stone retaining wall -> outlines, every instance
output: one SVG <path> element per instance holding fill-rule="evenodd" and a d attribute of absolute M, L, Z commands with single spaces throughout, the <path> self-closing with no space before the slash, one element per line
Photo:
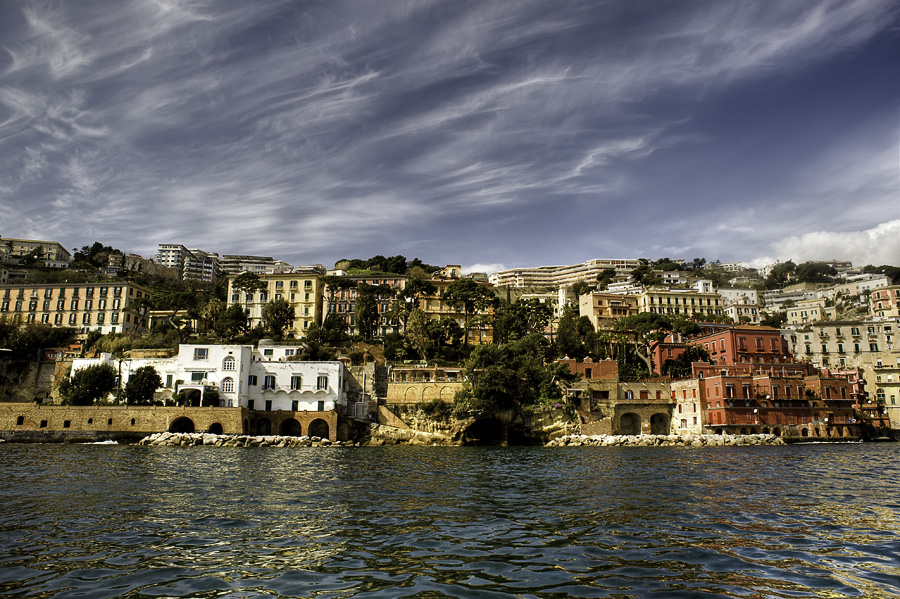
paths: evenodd
<path fill-rule="evenodd" d="M 579 435 L 564 436 L 550 441 L 546 446 L 630 446 L 637 447 L 660 446 L 681 446 L 685 447 L 720 446 L 777 445 L 786 445 L 784 440 L 772 434 L 736 435 L 726 435 L 599 435 L 595 436 Z"/>

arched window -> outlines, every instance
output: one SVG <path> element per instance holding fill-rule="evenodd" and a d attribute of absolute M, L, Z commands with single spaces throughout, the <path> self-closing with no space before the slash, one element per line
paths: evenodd
<path fill-rule="evenodd" d="M 234 392 L 234 380 L 230 377 L 226 377 L 222 382 L 222 391 L 226 393 L 230 393 Z"/>
<path fill-rule="evenodd" d="M 235 371 L 235 360 L 233 356 L 226 356 L 223 362 L 223 370 L 228 371 Z"/>

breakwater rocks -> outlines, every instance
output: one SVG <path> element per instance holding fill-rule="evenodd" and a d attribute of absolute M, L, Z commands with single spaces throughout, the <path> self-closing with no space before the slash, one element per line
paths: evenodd
<path fill-rule="evenodd" d="M 762 445 L 785 445 L 785 440 L 772 434 L 730 435 L 601 435 L 597 436 L 571 435 L 556 438 L 545 445 L 550 446 L 601 446 L 605 447 L 618 446 L 640 447 L 661 446 L 701 447 L 706 446 L 739 446 Z"/>
<path fill-rule="evenodd" d="M 228 447 L 331 447 L 352 446 L 356 443 L 350 442 L 332 441 L 326 438 L 301 436 L 275 436 L 219 435 L 207 433 L 174 433 L 166 432 L 153 434 L 140 440 L 138 445 L 169 446 L 205 446 Z"/>

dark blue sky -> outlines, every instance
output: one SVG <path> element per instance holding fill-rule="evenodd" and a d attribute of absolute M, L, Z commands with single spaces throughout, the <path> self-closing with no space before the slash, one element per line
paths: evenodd
<path fill-rule="evenodd" d="M 70 248 L 99 241 L 148 256 L 163 242 L 220 252 L 271 255 L 295 264 L 332 263 L 339 258 L 398 254 L 485 270 L 625 257 L 698 257 L 760 264 L 776 259 L 851 259 L 857 263 L 900 263 L 900 6 L 889 0 L 773 2 L 620 0 L 476 2 L 135 0 L 67 2 L 0 2 L 0 236 L 57 239 Z"/>

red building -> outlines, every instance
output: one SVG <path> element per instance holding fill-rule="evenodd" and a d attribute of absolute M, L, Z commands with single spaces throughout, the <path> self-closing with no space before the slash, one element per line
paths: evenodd
<path fill-rule="evenodd" d="M 697 378 L 704 422 L 703 427 L 707 432 L 735 434 L 771 433 L 787 437 L 860 438 L 862 424 L 854 417 L 852 383 L 846 379 L 819 375 L 808 364 L 787 364 L 766 368 L 748 364 L 724 367 L 710 364 L 694 364 L 694 374 Z"/>
<path fill-rule="evenodd" d="M 787 342 L 781 335 L 779 330 L 771 327 L 744 325 L 719 329 L 688 340 L 678 335 L 670 335 L 653 350 L 653 367 L 656 374 L 661 375 L 663 366 L 667 360 L 677 359 L 685 350 L 688 345 L 698 345 L 709 351 L 711 363 L 721 365 L 754 364 L 776 365 L 794 363 L 794 359 L 789 349 Z"/>

